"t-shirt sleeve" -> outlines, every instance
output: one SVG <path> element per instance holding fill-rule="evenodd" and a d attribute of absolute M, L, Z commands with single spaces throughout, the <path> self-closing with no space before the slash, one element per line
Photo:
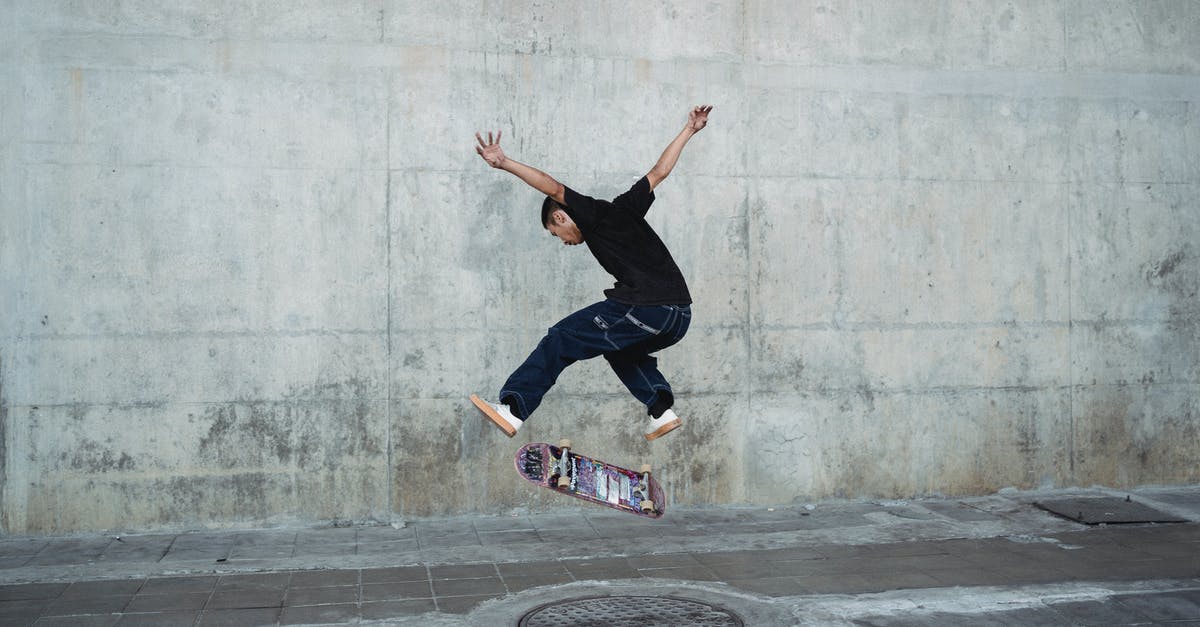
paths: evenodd
<path fill-rule="evenodd" d="M 644 217 L 654 200 L 655 196 L 647 178 L 643 175 L 631 188 L 614 199 L 612 204 L 617 207 Z"/>

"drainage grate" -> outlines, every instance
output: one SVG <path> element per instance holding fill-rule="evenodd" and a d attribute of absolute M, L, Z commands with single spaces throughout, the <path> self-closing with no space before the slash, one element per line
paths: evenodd
<path fill-rule="evenodd" d="M 1104 524 L 1158 523 L 1188 522 L 1186 520 L 1163 512 L 1132 500 L 1128 497 L 1124 499 L 1111 497 L 1059 499 L 1048 501 L 1035 502 L 1034 505 L 1057 515 L 1089 525 Z"/>
<path fill-rule="evenodd" d="M 722 627 L 728 626 L 741 627 L 745 624 L 737 614 L 725 608 L 701 601 L 683 598 L 664 596 L 600 596 L 570 599 L 541 606 L 524 615 L 518 623 L 520 627 L 543 627 L 567 625 L 577 626 L 634 627 L 680 625 Z"/>

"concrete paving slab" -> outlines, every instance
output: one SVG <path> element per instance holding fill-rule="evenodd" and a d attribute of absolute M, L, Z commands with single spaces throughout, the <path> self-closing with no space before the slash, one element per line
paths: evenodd
<path fill-rule="evenodd" d="M 1158 622 L 1200 620 L 1200 551 L 1200 511 L 1189 509 L 1189 524 L 1092 527 L 1063 521 L 1032 506 L 1046 494 L 1007 493 L 973 501 L 969 516 L 955 518 L 960 501 L 826 503 L 813 506 L 680 511 L 676 525 L 647 525 L 599 510 L 497 517 L 410 521 L 404 528 L 380 527 L 279 530 L 182 533 L 172 538 L 125 536 L 120 545 L 183 548 L 178 551 L 263 551 L 262 559 L 216 561 L 212 556 L 189 561 L 132 550 L 130 560 L 100 564 L 92 557 L 97 549 L 120 551 L 113 538 L 10 539 L 7 543 L 79 563 L 13 565 L 0 571 L 0 618 L 31 624 L 56 624 L 69 620 L 140 625 L 179 619 L 188 624 L 397 624 L 447 625 L 506 624 L 555 595 L 632 592 L 725 600 L 744 617 L 762 617 L 760 624 L 1013 624 L 1044 624 L 1144 616 Z M 1186 486 L 1173 492 L 1155 491 L 1155 503 L 1200 489 Z M 388 552 L 399 536 L 415 548 Z M 622 542 L 601 536 L 602 530 L 618 531 Z M 813 528 L 781 530 L 797 520 Z"/>

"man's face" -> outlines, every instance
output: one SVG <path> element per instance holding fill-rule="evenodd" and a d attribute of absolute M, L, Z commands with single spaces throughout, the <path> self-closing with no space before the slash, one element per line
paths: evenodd
<path fill-rule="evenodd" d="M 554 236 L 562 240 L 565 245 L 578 245 L 584 241 L 581 231 L 569 216 L 563 210 L 556 210 L 551 214 L 550 219 L 546 227 L 549 232 Z"/>

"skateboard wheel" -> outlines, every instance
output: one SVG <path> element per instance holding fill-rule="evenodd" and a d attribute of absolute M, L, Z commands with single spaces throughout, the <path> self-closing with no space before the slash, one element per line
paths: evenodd
<path fill-rule="evenodd" d="M 565 438 L 560 440 L 559 444 L 559 448 L 571 448 L 571 441 Z"/>
<path fill-rule="evenodd" d="M 651 468 L 650 464 L 646 463 L 641 466 L 640 472 L 644 474 L 644 473 L 648 473 L 651 472 Z"/>
<path fill-rule="evenodd" d="M 558 488 L 565 488 L 569 487 L 570 483 L 570 479 L 565 476 L 559 476 L 557 483 Z"/>
<path fill-rule="evenodd" d="M 653 502 L 648 500 L 643 500 L 640 505 L 641 511 L 645 513 L 649 512 L 653 512 L 655 508 Z"/>

